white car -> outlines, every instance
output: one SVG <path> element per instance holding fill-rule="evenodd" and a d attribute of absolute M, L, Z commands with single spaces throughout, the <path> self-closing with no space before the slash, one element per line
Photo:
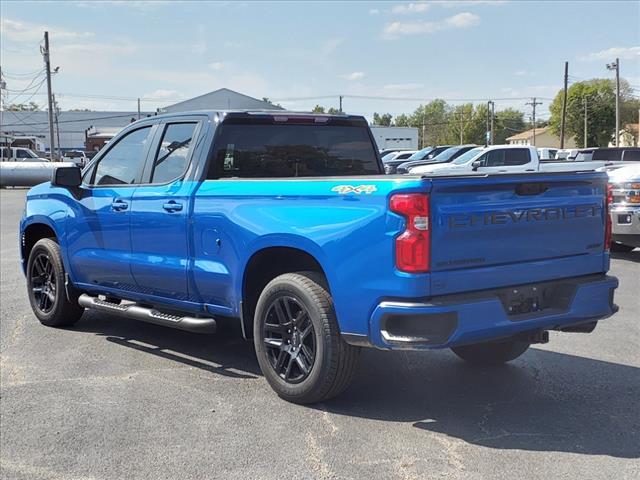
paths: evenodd
<path fill-rule="evenodd" d="M 48 162 L 49 160 L 45 158 L 39 156 L 32 150 L 28 148 L 24 147 L 0 147 L 0 161 L 21 162 L 29 162 L 33 161 L 44 162 Z"/>

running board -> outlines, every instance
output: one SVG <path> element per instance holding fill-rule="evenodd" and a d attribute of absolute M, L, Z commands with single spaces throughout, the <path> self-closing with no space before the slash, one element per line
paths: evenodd
<path fill-rule="evenodd" d="M 170 327 L 196 333 L 215 333 L 216 329 L 216 320 L 213 318 L 199 318 L 184 316 L 183 317 L 160 312 L 157 310 L 140 306 L 135 304 L 122 305 L 102 300 L 98 298 L 85 294 L 81 294 L 78 300 L 79 305 L 85 308 L 115 314 L 129 318 L 158 325 Z"/>

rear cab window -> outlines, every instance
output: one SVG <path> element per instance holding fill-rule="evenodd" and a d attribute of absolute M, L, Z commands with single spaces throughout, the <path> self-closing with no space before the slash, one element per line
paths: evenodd
<path fill-rule="evenodd" d="M 208 178 L 268 178 L 344 176 L 359 175 L 375 175 L 383 173 L 373 140 L 366 125 L 337 122 L 333 124 L 331 119 L 323 123 L 300 124 L 292 123 L 242 122 L 238 120 L 220 125 L 216 141 L 213 160 L 210 164 Z"/>

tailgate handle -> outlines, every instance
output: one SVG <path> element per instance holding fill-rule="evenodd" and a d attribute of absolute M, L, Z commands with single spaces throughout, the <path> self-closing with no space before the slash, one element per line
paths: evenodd
<path fill-rule="evenodd" d="M 521 183 L 516 186 L 516 194 L 524 196 L 527 195 L 538 195 L 543 193 L 548 190 L 548 184 L 544 183 Z"/>

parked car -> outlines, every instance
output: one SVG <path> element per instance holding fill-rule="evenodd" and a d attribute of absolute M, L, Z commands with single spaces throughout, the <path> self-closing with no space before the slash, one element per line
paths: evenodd
<path fill-rule="evenodd" d="M 48 162 L 49 159 L 42 157 L 38 155 L 32 150 L 28 148 L 24 147 L 5 147 L 0 147 L 0 161 L 23 162 L 31 162 L 35 161 L 40 162 Z"/>
<path fill-rule="evenodd" d="M 397 167 L 396 172 L 404 174 L 408 173 L 409 169 L 421 165 L 426 165 L 440 163 L 449 163 L 468 151 L 476 147 L 476 145 L 460 145 L 462 146 L 457 146 L 446 148 L 436 155 L 425 160 L 412 160 L 410 159 Z"/>
<path fill-rule="evenodd" d="M 540 147 L 542 148 L 537 148 L 537 150 L 538 156 L 541 161 L 546 160 L 554 160 L 558 159 L 558 149 L 552 148 Z"/>
<path fill-rule="evenodd" d="M 62 161 L 68 162 L 72 162 L 82 167 L 87 164 L 89 158 L 86 156 L 84 151 L 76 150 L 71 150 L 63 153 L 62 156 Z"/>
<path fill-rule="evenodd" d="M 572 162 L 552 160 L 540 161 L 535 147 L 518 145 L 498 145 L 494 146 L 473 148 L 449 163 L 439 164 L 431 164 L 414 167 L 409 169 L 409 174 L 450 175 L 466 172 L 489 173 L 515 173 L 522 172 L 595 170 L 613 162 L 598 161 L 582 162 Z"/>
<path fill-rule="evenodd" d="M 381 150 L 379 154 L 381 158 L 382 158 L 388 154 L 391 153 L 396 152 L 407 151 L 411 149 L 403 149 L 393 148 L 391 149 L 387 149 Z"/>
<path fill-rule="evenodd" d="M 640 163 L 623 166 L 609 173 L 610 197 L 610 211 L 612 226 L 612 238 L 611 251 L 630 251 L 640 246 Z"/>
<path fill-rule="evenodd" d="M 258 364 L 267 381 L 282 398 L 299 403 L 319 402 L 337 395 L 346 388 L 355 371 L 360 346 L 390 350 L 448 348 L 472 364 L 500 364 L 521 356 L 531 344 L 548 341 L 548 330 L 588 332 L 617 309 L 612 300 L 618 279 L 607 275 L 610 225 L 607 213 L 607 174 L 595 172 L 445 177 L 385 176 L 365 117 L 298 114 L 290 112 L 219 112 L 172 113 L 146 118 L 126 126 L 83 170 L 76 166 L 56 169 L 52 180 L 30 189 L 20 227 L 19 249 L 31 308 L 42 324 L 56 328 L 75 324 L 86 308 L 198 333 L 214 331 L 218 322 L 238 321 L 245 338 L 253 338 Z"/>
<path fill-rule="evenodd" d="M 385 173 L 392 174 L 396 172 L 396 167 L 402 163 L 406 162 L 408 158 L 416 152 L 414 151 L 399 151 L 395 152 L 391 152 L 384 157 L 382 157 L 382 161 L 385 169 Z"/>
<path fill-rule="evenodd" d="M 602 148 L 594 149 L 591 160 L 598 161 L 608 161 L 612 162 L 619 161 L 640 161 L 640 148 L 636 147 L 615 147 L 613 148 Z"/>

